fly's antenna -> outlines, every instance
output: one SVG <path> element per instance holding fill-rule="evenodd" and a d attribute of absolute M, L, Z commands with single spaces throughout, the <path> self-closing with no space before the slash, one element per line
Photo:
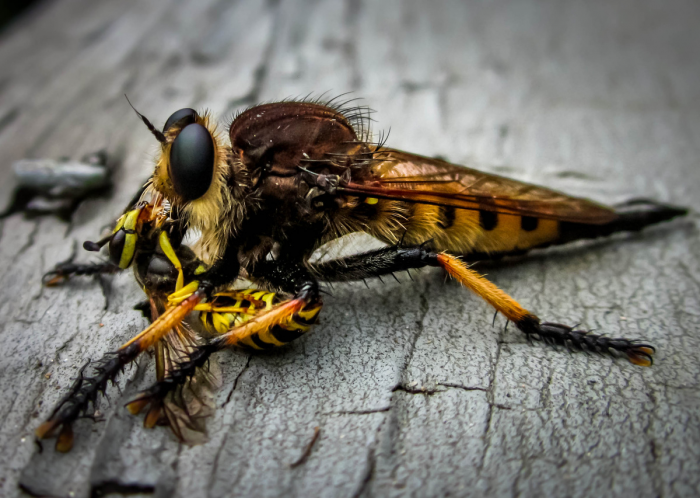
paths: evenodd
<path fill-rule="evenodd" d="M 125 98 L 131 107 L 136 113 L 150 131 L 160 143 L 167 143 L 167 140 L 164 134 L 153 126 L 152 124 L 145 116 L 138 112 L 128 98 L 128 97 L 125 93 Z"/>

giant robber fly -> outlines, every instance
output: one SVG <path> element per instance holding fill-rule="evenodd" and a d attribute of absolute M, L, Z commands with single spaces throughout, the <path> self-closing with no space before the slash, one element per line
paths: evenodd
<path fill-rule="evenodd" d="M 633 201 L 613 208 L 530 184 L 390 148 L 370 140 L 366 109 L 332 102 L 288 101 L 254 106 L 234 117 L 225 141 L 208 115 L 186 108 L 173 113 L 160 131 L 143 115 L 136 112 L 161 145 L 153 175 L 134 205 L 118 222 L 113 233 L 98 243 L 85 243 L 90 251 L 108 243 L 111 264 L 58 266 L 48 277 L 52 284 L 73 274 L 93 274 L 134 266 L 136 277 L 148 295 L 152 321 L 148 328 L 94 365 L 91 376 L 81 371 L 72 388 L 36 433 L 42 438 L 58 434 L 57 449 L 67 452 L 73 444 L 72 423 L 80 416 L 93 416 L 96 398 L 119 372 L 142 352 L 154 347 L 157 353 L 157 382 L 127 405 L 132 414 L 148 408 L 144 424 L 152 426 L 166 417 L 177 434 L 193 426 L 187 403 L 173 402 L 171 398 L 202 371 L 213 353 L 234 346 L 261 351 L 281 346 L 303 335 L 316 320 L 322 306 L 319 285 L 323 282 L 356 281 L 424 267 L 439 267 L 483 299 L 528 337 L 573 349 L 626 357 L 636 365 L 651 366 L 654 347 L 644 342 L 598 335 L 563 324 L 545 322 L 468 266 L 468 262 L 522 254 L 532 249 L 632 231 L 685 214 L 686 210 L 649 201 Z M 385 248 L 341 258 L 312 262 L 311 255 L 322 246 L 354 232 L 364 232 L 386 244 Z M 205 334 L 198 334 L 183 320 L 197 311 Z M 181 242 L 189 231 L 200 235 L 191 249 Z M 259 289 L 236 290 L 236 283 L 244 277 Z"/>

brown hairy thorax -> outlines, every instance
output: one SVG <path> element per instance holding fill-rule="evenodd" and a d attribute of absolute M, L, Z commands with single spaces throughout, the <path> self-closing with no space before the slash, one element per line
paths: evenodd
<path fill-rule="evenodd" d="M 364 155 L 371 153 L 366 142 L 357 133 L 353 125 L 353 116 L 345 116 L 342 106 L 335 108 L 316 102 L 294 102 L 290 101 L 258 105 L 247 110 L 237 116 L 231 124 L 229 132 L 232 154 L 251 174 L 254 185 L 261 175 L 282 176 L 292 176 L 299 173 L 301 168 L 314 169 L 317 173 L 330 172 L 341 172 Z M 361 135 L 366 129 L 361 124 Z M 364 123 L 362 117 L 359 122 Z"/>

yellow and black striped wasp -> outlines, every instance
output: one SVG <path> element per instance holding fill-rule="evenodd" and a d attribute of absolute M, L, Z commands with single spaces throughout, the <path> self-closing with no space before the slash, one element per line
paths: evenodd
<path fill-rule="evenodd" d="M 36 434 L 46 438 L 60 429 L 64 441 L 72 440 L 71 423 L 77 416 L 89 414 L 88 408 L 104 385 L 138 354 L 175 336 L 188 337 L 183 320 L 196 311 L 208 336 L 194 340 L 166 368 L 160 368 L 157 382 L 127 406 L 134 414 L 149 406 L 145 425 L 154 425 L 168 407 L 163 401 L 193 378 L 214 352 L 234 346 L 260 350 L 284 345 L 305 333 L 316 320 L 322 306 L 321 283 L 361 280 L 424 267 L 440 267 L 502 314 L 528 337 L 571 349 L 625 356 L 635 365 L 651 366 L 654 347 L 643 342 L 589 333 L 564 324 L 545 322 L 468 266 L 468 262 L 519 255 L 533 249 L 639 229 L 686 214 L 686 210 L 649 201 L 634 201 L 612 208 L 544 188 L 390 148 L 370 140 L 366 109 L 332 101 L 286 101 L 255 106 L 235 116 L 224 138 L 208 114 L 186 108 L 173 113 L 160 131 L 143 115 L 136 112 L 161 145 L 153 174 L 142 195 L 149 214 L 128 212 L 108 240 L 113 263 L 124 268 L 134 263 L 136 275 L 152 301 L 152 325 L 102 361 L 97 376 L 80 375 L 74 387 Z M 386 244 L 382 249 L 314 263 L 311 256 L 324 245 L 355 232 L 364 232 Z M 236 283 L 243 278 L 253 282 L 259 290 L 235 290 Z M 180 242 L 190 231 L 200 236 L 191 249 Z M 68 268 L 65 274 L 90 271 Z M 50 278 L 62 278 L 60 271 Z"/>

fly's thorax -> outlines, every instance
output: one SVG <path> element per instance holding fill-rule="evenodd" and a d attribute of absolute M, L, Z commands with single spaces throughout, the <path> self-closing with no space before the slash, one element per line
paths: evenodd
<path fill-rule="evenodd" d="M 222 256 L 230 239 L 237 234 L 243 222 L 254 206 L 281 200 L 283 213 L 290 219 L 303 219 L 302 225 L 316 222 L 322 218 L 324 209 L 306 209 L 299 189 L 301 172 L 313 175 L 341 175 L 372 158 L 372 152 L 366 141 L 366 116 L 360 108 L 345 109 L 315 102 L 281 102 L 256 106 L 243 112 L 234 119 L 229 129 L 230 146 L 224 144 L 206 114 L 201 116 L 191 109 L 181 109 L 169 118 L 162 132 L 154 133 L 162 144 L 152 181 L 154 188 L 166 197 L 188 228 L 202 234 L 194 249 L 201 259 L 210 264 Z"/>
<path fill-rule="evenodd" d="M 296 174 L 300 171 L 300 167 L 312 170 L 337 166 L 344 167 L 343 159 L 354 156 L 358 148 L 367 147 L 359 138 L 350 120 L 338 109 L 312 102 L 282 102 L 256 106 L 238 115 L 231 124 L 229 134 L 233 155 L 248 169 L 255 185 L 256 180 L 267 175 L 283 175 Z"/>

